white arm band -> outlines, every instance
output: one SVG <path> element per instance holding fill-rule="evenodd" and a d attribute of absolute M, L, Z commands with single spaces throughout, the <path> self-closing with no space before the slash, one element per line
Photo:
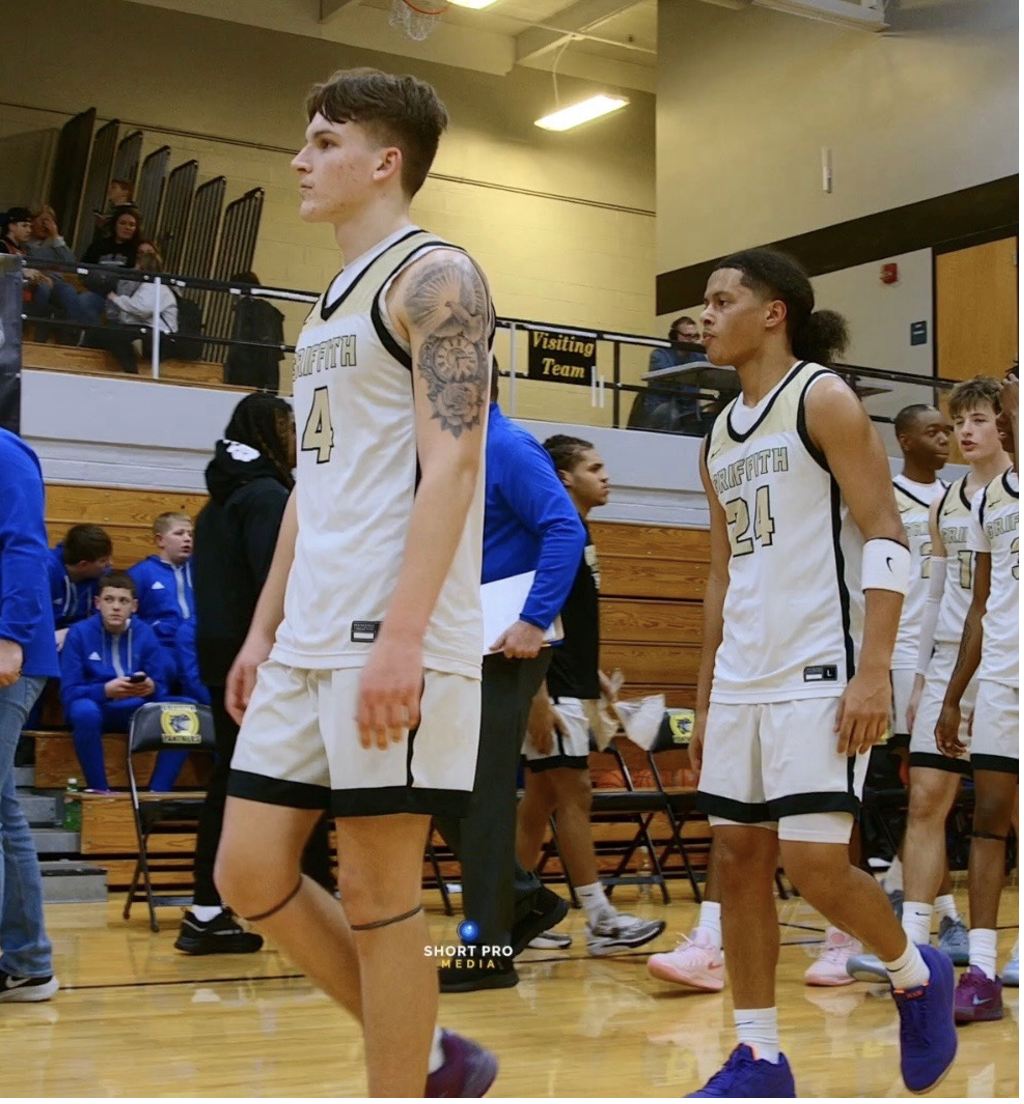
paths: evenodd
<path fill-rule="evenodd" d="M 865 543 L 863 551 L 861 575 L 861 590 L 877 589 L 893 591 L 904 595 L 908 592 L 911 557 L 908 548 L 898 541 L 884 538 L 874 538 Z"/>
<path fill-rule="evenodd" d="M 917 673 L 921 675 L 925 674 L 934 649 L 934 638 L 944 589 L 947 566 L 945 557 L 931 556 L 930 569 L 929 591 L 922 618 L 917 666 Z"/>

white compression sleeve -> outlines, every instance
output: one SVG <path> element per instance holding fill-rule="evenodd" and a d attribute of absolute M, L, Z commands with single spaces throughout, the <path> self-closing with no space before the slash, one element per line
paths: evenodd
<path fill-rule="evenodd" d="M 917 666 L 917 673 L 922 675 L 926 672 L 934 647 L 934 639 L 944 587 L 947 567 L 947 560 L 943 557 L 932 557 L 930 561 L 930 570 L 929 591 L 922 618 Z"/>

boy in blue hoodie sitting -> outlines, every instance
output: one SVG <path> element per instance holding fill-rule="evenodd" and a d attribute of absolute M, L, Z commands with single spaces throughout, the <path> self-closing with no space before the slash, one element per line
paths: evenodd
<path fill-rule="evenodd" d="M 127 573 L 134 581 L 138 598 L 138 617 L 151 627 L 164 651 L 169 686 L 178 688 L 180 677 L 176 654 L 176 637 L 182 622 L 195 617 L 195 605 L 190 562 L 193 545 L 193 525 L 190 516 L 177 512 L 168 512 L 160 515 L 153 521 L 153 534 L 158 551 L 130 568 Z"/>
<path fill-rule="evenodd" d="M 51 550 L 47 566 L 58 650 L 62 647 L 69 627 L 76 622 L 87 618 L 94 613 L 98 579 L 111 567 L 112 543 L 108 534 L 98 525 L 81 524 L 70 527 L 63 542 Z"/>
<path fill-rule="evenodd" d="M 151 628 L 134 615 L 138 606 L 134 581 L 124 572 L 113 572 L 100 578 L 95 615 L 70 627 L 61 655 L 61 697 L 65 715 L 72 729 L 75 747 L 89 790 L 108 792 L 101 735 L 105 732 L 127 732 L 134 712 L 147 701 L 192 701 L 168 696 L 164 652 Z M 170 790 L 188 753 L 182 750 L 159 753 L 150 788 L 159 792 Z"/>

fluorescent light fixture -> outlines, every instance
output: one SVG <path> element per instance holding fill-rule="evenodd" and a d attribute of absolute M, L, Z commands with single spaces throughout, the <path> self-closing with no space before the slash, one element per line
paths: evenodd
<path fill-rule="evenodd" d="M 497 0 L 449 0 L 451 4 L 468 9 L 479 10 L 491 6 Z"/>
<path fill-rule="evenodd" d="M 543 129 L 554 131 L 564 131 L 580 125 L 622 108 L 629 103 L 627 98 L 597 94 L 585 100 L 556 111 L 535 121 L 535 125 Z"/>

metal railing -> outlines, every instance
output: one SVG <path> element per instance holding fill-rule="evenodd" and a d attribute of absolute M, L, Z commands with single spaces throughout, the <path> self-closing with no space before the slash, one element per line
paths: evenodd
<path fill-rule="evenodd" d="M 705 434 L 715 411 L 739 390 L 738 380 L 728 387 L 727 369 L 716 368 L 705 361 L 680 365 L 675 378 L 664 383 L 664 372 L 650 379 L 648 358 L 656 350 L 673 350 L 670 341 L 645 335 L 561 325 L 536 320 L 499 317 L 496 351 L 503 383 L 502 402 L 508 414 L 540 420 L 581 421 L 564 415 L 568 406 L 578 415 L 589 407 L 593 424 L 695 435 Z M 157 313 L 161 286 L 168 286 L 179 296 L 186 292 L 201 303 L 214 297 L 236 304 L 247 298 L 308 305 L 317 301 L 317 293 L 289 288 L 241 284 L 176 273 L 152 273 L 95 265 L 30 262 L 25 266 L 47 272 L 90 278 L 98 274 L 110 282 L 152 283 L 156 288 L 154 321 L 149 325 L 121 326 L 134 337 L 151 336 L 150 362 L 153 378 L 160 379 L 162 337 Z M 873 421 L 888 424 L 910 400 L 933 403 L 957 381 L 851 364 L 836 364 L 835 368 L 861 396 Z M 214 363 L 226 361 L 232 349 L 271 349 L 282 357 L 295 352 L 294 342 L 251 341 L 235 336 L 227 321 L 233 309 L 229 306 L 217 311 L 216 328 L 222 332 L 175 333 L 175 338 L 195 339 Z M 591 365 L 581 373 L 573 369 L 573 378 L 545 377 L 535 371 L 537 358 L 530 355 L 539 340 L 566 348 L 587 347 Z M 34 317 L 30 308 L 23 313 L 24 320 L 71 334 L 101 335 L 110 332 L 110 325 L 93 325 L 79 320 Z M 682 407 L 683 416 L 668 424 L 634 416 L 637 405 L 656 408 L 661 403 Z M 537 388 L 543 389 L 543 400 L 522 403 Z M 563 397 L 558 404 L 551 403 L 552 387 Z M 707 371 L 712 373 L 716 386 L 706 386 Z M 693 355 L 700 346 L 685 347 Z"/>

